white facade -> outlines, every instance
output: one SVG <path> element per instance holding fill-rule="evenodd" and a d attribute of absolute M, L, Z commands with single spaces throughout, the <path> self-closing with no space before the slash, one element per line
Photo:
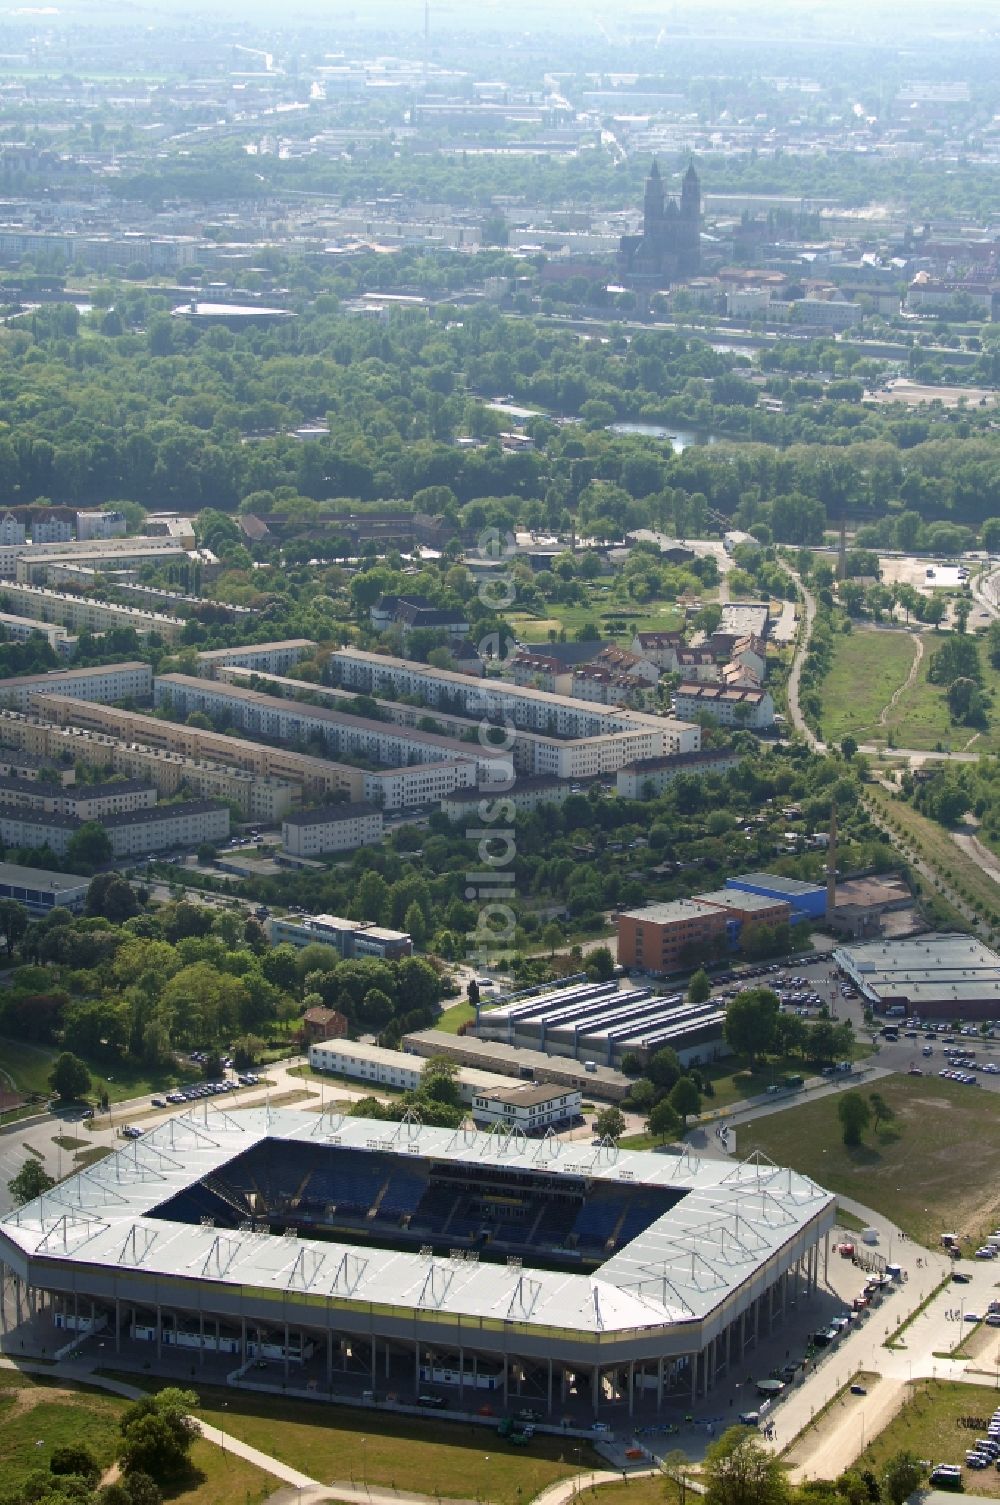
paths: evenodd
<path fill-rule="evenodd" d="M 657 796 L 682 774 L 700 776 L 710 773 L 724 773 L 739 763 L 741 757 L 733 751 L 708 749 L 694 753 L 670 758 L 652 760 L 647 764 L 638 763 L 620 769 L 616 776 L 616 790 L 619 796 L 632 800 L 645 799 L 649 789 Z"/>
<path fill-rule="evenodd" d="M 5 546 L 23 544 L 26 539 L 26 531 L 24 525 L 18 522 L 14 516 L 8 512 L 0 520 L 0 546 Z"/>
<path fill-rule="evenodd" d="M 0 628 L 8 641 L 24 642 L 29 640 L 33 634 L 39 634 L 48 642 L 53 651 L 63 658 L 70 659 L 76 649 L 77 639 L 69 634 L 65 627 L 28 617 L 23 617 L 0 611 Z"/>
<path fill-rule="evenodd" d="M 312 640 L 288 640 L 203 651 L 198 653 L 198 674 L 210 679 L 221 677 L 219 670 L 231 666 L 277 674 L 282 674 L 313 652 L 318 645 Z"/>
<path fill-rule="evenodd" d="M 504 1087 L 484 1090 L 475 1096 L 472 1103 L 472 1115 L 477 1124 L 488 1126 L 498 1124 L 522 1130 L 526 1134 L 536 1134 L 549 1128 L 572 1122 L 582 1116 L 582 1095 L 580 1090 L 556 1085 L 525 1084 L 521 1087 L 508 1083 Z"/>
<path fill-rule="evenodd" d="M 383 825 L 382 809 L 370 805 L 343 804 L 324 807 L 318 810 L 300 812 L 285 819 L 282 824 L 282 843 L 286 851 L 293 855 L 306 857 L 317 856 L 332 852 L 353 850 L 365 845 L 375 845 L 382 839 Z"/>
<path fill-rule="evenodd" d="M 124 537 L 127 530 L 127 519 L 123 512 L 115 510 L 107 511 L 81 511 L 76 513 L 77 538 L 82 541 L 101 540 Z"/>
<path fill-rule="evenodd" d="M 125 605 L 109 603 L 53 590 L 37 585 L 4 581 L 0 590 L 0 601 L 5 601 L 11 609 L 46 621 L 58 623 L 77 632 L 100 632 L 119 627 L 131 628 L 141 635 L 155 632 L 167 641 L 173 642 L 180 636 L 185 624 L 182 619 Z"/>
<path fill-rule="evenodd" d="M 722 725 L 758 729 L 770 727 L 774 722 L 774 704 L 769 691 L 762 689 L 749 689 L 719 685 L 681 684 L 675 693 L 675 707 L 678 715 L 687 718 L 702 713 L 708 714 Z"/>
<path fill-rule="evenodd" d="M 123 663 L 72 670 L 52 670 L 48 674 L 17 677 L 0 681 L 0 705 L 27 712 L 35 695 L 53 694 L 89 702 L 108 703 L 128 698 L 148 699 L 152 691 L 152 673 L 150 665 L 136 660 Z"/>

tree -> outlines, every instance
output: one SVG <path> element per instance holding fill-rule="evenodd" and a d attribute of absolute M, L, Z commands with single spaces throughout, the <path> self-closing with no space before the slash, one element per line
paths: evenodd
<path fill-rule="evenodd" d="M 671 1090 L 669 1097 L 670 1106 L 679 1117 L 685 1128 L 688 1116 L 699 1113 L 701 1105 L 701 1095 L 695 1082 L 688 1076 L 681 1076 Z"/>
<path fill-rule="evenodd" d="M 419 904 L 415 901 L 406 908 L 404 919 L 404 928 L 411 937 L 414 945 L 419 947 L 425 944 L 427 936 L 427 921 L 423 910 Z"/>
<path fill-rule="evenodd" d="M 419 1095 L 458 1107 L 460 1103 L 458 1083 L 458 1066 L 448 1056 L 440 1054 L 429 1058 L 421 1069 Z"/>
<path fill-rule="evenodd" d="M 29 1156 L 20 1170 L 8 1183 L 8 1189 L 16 1205 L 23 1205 L 36 1199 L 55 1185 L 55 1180 L 45 1170 L 41 1162 L 33 1156 Z"/>
<path fill-rule="evenodd" d="M 105 827 L 97 821 L 86 821 L 74 832 L 69 841 L 67 848 L 67 861 L 73 868 L 85 871 L 92 871 L 110 861 L 113 855 L 112 842 Z"/>
<path fill-rule="evenodd" d="M 724 1026 L 725 1039 L 733 1050 L 747 1055 L 751 1069 L 755 1064 L 757 1055 L 771 1048 L 775 1035 L 776 1022 L 780 1015 L 780 1004 L 777 995 L 769 988 L 751 988 L 739 992 L 729 1005 Z"/>
<path fill-rule="evenodd" d="M 187 1413 L 200 1403 L 195 1392 L 169 1387 L 154 1395 L 146 1396 L 128 1407 L 121 1419 L 122 1442 L 120 1456 L 123 1471 L 127 1474 L 142 1472 L 155 1480 L 178 1474 L 186 1463 L 191 1445 L 197 1433 L 197 1426 Z"/>
<path fill-rule="evenodd" d="M 593 949 L 586 957 L 586 970 L 589 976 L 598 981 L 608 981 L 614 974 L 615 963 L 608 946 L 600 946 Z"/>
<path fill-rule="evenodd" d="M 857 753 L 859 744 L 853 736 L 847 735 L 842 739 L 841 746 L 841 752 L 846 761 L 851 761 Z"/>
<path fill-rule="evenodd" d="M 647 1119 L 647 1130 L 655 1138 L 661 1141 L 675 1137 L 683 1127 L 681 1119 L 668 1098 L 663 1098 L 654 1106 Z"/>
<path fill-rule="evenodd" d="M 868 1098 L 872 1119 L 872 1125 L 875 1132 L 877 1132 L 881 1122 L 892 1122 L 896 1116 L 895 1110 L 878 1091 L 871 1093 Z"/>
<path fill-rule="evenodd" d="M 556 921 L 549 921 L 542 930 L 541 941 L 551 958 L 554 954 L 563 941 L 563 932 L 561 927 Z"/>
<path fill-rule="evenodd" d="M 79 1057 L 66 1050 L 56 1060 L 49 1076 L 49 1083 L 62 1101 L 70 1101 L 81 1098 L 91 1089 L 91 1075 L 86 1065 Z"/>
<path fill-rule="evenodd" d="M 915 1455 L 904 1449 L 888 1458 L 883 1472 L 882 1481 L 884 1494 L 893 1505 L 901 1505 L 919 1488 L 923 1475 L 923 1469 Z"/>
<path fill-rule="evenodd" d="M 871 1111 L 869 1105 L 860 1093 L 853 1091 L 844 1094 L 838 1099 L 837 1112 L 842 1128 L 843 1142 L 847 1147 L 860 1145 L 864 1132 L 871 1120 Z"/>
<path fill-rule="evenodd" d="M 77 1475 L 85 1479 L 93 1486 L 100 1477 L 102 1471 L 93 1453 L 84 1443 L 64 1445 L 53 1450 L 49 1464 L 50 1472 L 56 1475 Z"/>
<path fill-rule="evenodd" d="M 711 995 L 711 981 L 708 974 L 704 968 L 700 968 L 691 976 L 688 987 L 688 998 L 691 1003 L 699 1004 L 707 1001 Z"/>
<path fill-rule="evenodd" d="M 0 900 L 0 932 L 2 932 L 8 957 L 13 957 L 15 947 L 27 932 L 29 923 L 28 910 L 15 900 Z"/>
<path fill-rule="evenodd" d="M 660 1091 L 667 1092 L 671 1089 L 681 1075 L 681 1067 L 678 1055 L 672 1047 L 666 1046 L 656 1051 L 649 1060 L 647 1068 L 649 1077 Z"/>
<path fill-rule="evenodd" d="M 779 1462 L 762 1448 L 754 1436 L 741 1426 L 728 1429 L 706 1452 L 704 1467 L 706 1505 L 787 1505 L 791 1494 L 787 1480 Z"/>
<path fill-rule="evenodd" d="M 117 872 L 103 872 L 95 875 L 87 889 L 86 912 L 88 916 L 103 917 L 115 923 L 122 923 L 140 913 L 141 906 L 129 882 Z"/>
<path fill-rule="evenodd" d="M 602 1139 L 609 1139 L 616 1142 L 624 1132 L 626 1125 L 626 1120 L 624 1115 L 618 1107 L 610 1106 L 597 1114 L 594 1123 L 595 1133 Z"/>

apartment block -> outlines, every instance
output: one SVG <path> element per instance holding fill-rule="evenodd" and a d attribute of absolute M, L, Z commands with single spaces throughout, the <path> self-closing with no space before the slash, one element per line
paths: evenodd
<path fill-rule="evenodd" d="M 155 633 L 169 643 L 178 640 L 185 625 L 183 620 L 160 613 L 122 604 L 111 603 L 50 589 L 40 585 L 4 581 L 0 589 L 0 601 L 8 610 L 37 618 L 42 621 L 57 623 L 76 632 L 102 632 L 115 628 L 130 628 L 142 636 Z"/>
<path fill-rule="evenodd" d="M 60 657 L 67 660 L 71 659 L 77 647 L 77 638 L 71 635 L 64 626 L 28 617 L 24 617 L 5 612 L 0 612 L 0 628 L 6 641 L 25 642 L 36 634 L 44 638 L 55 653 Z"/>
<path fill-rule="evenodd" d="M 733 750 L 709 748 L 666 757 L 641 760 L 619 769 L 616 776 L 616 790 L 619 796 L 633 800 L 639 800 L 660 794 L 681 774 L 703 775 L 724 773 L 740 763 L 740 755 Z"/>
<path fill-rule="evenodd" d="M 441 800 L 440 809 L 452 822 L 469 821 L 480 824 L 496 811 L 498 818 L 509 822 L 518 814 L 528 813 L 546 804 L 562 805 L 574 789 L 571 783 L 555 778 L 518 778 L 509 790 L 490 794 L 476 789 L 458 790 Z"/>
<path fill-rule="evenodd" d="M 59 521 L 46 522 L 39 520 L 33 526 L 33 539 L 29 542 L 0 545 L 0 578 L 30 582 L 43 579 L 49 561 L 85 563 L 91 567 L 120 570 L 139 567 L 148 563 L 182 562 L 187 555 L 180 541 L 172 538 L 123 538 L 80 542 L 73 539 L 73 525 Z"/>
<path fill-rule="evenodd" d="M 114 858 L 119 859 L 145 856 L 179 847 L 194 847 L 203 842 L 222 842 L 229 836 L 229 807 L 208 801 L 191 801 L 181 803 L 122 811 L 101 817 L 101 823 L 110 837 Z M 58 856 L 66 857 L 73 836 L 85 822 L 79 816 L 15 807 L 0 803 L 0 839 L 7 848 L 47 847 Z"/>
<path fill-rule="evenodd" d="M 55 694 L 37 698 L 34 714 L 49 723 L 92 731 L 199 760 L 208 760 L 243 769 L 262 777 L 277 778 L 301 787 L 303 794 L 316 798 L 339 793 L 357 801 L 365 796 L 363 770 L 284 748 L 277 748 L 234 736 L 163 720 L 150 715 L 114 707 L 80 703 Z M 28 750 L 35 750 L 28 737 Z"/>
<path fill-rule="evenodd" d="M 124 537 L 127 531 L 127 520 L 125 514 L 121 510 L 78 511 L 76 515 L 77 540 L 84 541 L 102 540 Z"/>
<path fill-rule="evenodd" d="M 67 759 L 74 763 L 103 769 L 152 785 L 160 796 L 170 797 L 178 793 L 231 802 L 245 819 L 273 827 L 301 801 L 301 784 L 208 760 L 190 758 L 163 748 L 127 741 L 77 726 L 63 726 L 12 711 L 0 710 L 0 740 L 32 746 L 34 753 L 7 753 L 0 747 L 0 774 L 24 777 L 16 760 L 30 759 L 37 767 L 44 763 L 59 767 Z"/>
<path fill-rule="evenodd" d="M 296 812 L 284 818 L 281 829 L 282 843 L 288 854 L 303 857 L 316 857 L 333 852 L 354 850 L 362 846 L 377 844 L 381 840 L 383 828 L 382 809 L 373 804 L 361 802 L 336 804 Z"/>
<path fill-rule="evenodd" d="M 384 810 L 395 810 L 438 803 L 454 791 L 476 787 L 479 782 L 476 763 L 469 757 L 375 771 L 365 771 L 363 775 L 363 791 L 365 800 L 380 806 Z"/>
<path fill-rule="evenodd" d="M 700 727 L 668 717 L 624 713 L 614 722 L 607 723 L 597 735 L 574 738 L 538 732 L 506 722 L 503 729 L 513 768 L 518 775 L 584 778 L 614 771 L 629 759 L 697 749 L 700 745 Z M 430 717 L 439 735 L 451 738 L 467 757 L 481 741 L 480 730 L 486 718 L 453 708 L 427 707 L 376 697 L 380 718 L 393 726 L 417 729 Z M 293 699 L 308 694 L 309 704 L 318 703 L 347 711 L 357 692 L 340 686 L 316 686 L 277 676 L 265 676 L 276 692 Z M 248 670 L 227 666 L 219 671 L 221 680 L 247 688 L 251 677 Z M 581 701 L 568 702 L 585 713 L 589 708 Z"/>
<path fill-rule="evenodd" d="M 248 734 L 286 743 L 305 742 L 319 738 L 333 757 L 362 758 L 390 768 L 412 763 L 434 763 L 466 756 L 484 770 L 503 756 L 478 745 L 414 729 L 403 730 L 387 723 L 344 713 L 321 706 L 279 698 L 231 684 L 222 684 L 184 675 L 170 674 L 155 677 L 154 701 L 157 706 L 168 705 L 185 718 L 195 711 L 222 717 Z"/>
<path fill-rule="evenodd" d="M 67 785 L 0 775 L 0 804 L 6 807 L 72 815 L 83 821 L 102 819 L 112 814 L 150 808 L 157 804 L 157 792 L 155 787 L 137 780 L 126 779 L 102 784 L 75 784 Z"/>
<path fill-rule="evenodd" d="M 152 692 L 152 673 L 149 665 L 137 660 L 122 663 L 75 670 L 52 670 L 45 674 L 16 677 L 0 680 L 0 705 L 23 711 L 30 709 L 34 699 L 52 693 L 69 699 L 107 703 L 125 699 L 148 700 Z"/>
<path fill-rule="evenodd" d="M 725 911 L 715 906 L 690 899 L 679 899 L 668 903 L 654 904 L 638 910 L 623 912 L 617 918 L 618 942 L 618 960 L 621 965 L 657 974 L 675 971 L 687 963 L 688 957 L 716 947 L 723 951 L 727 946 L 727 916 Z"/>
<path fill-rule="evenodd" d="M 294 920 L 273 918 L 269 923 L 272 946 L 287 943 L 300 948 L 317 942 L 333 946 L 345 959 L 367 957 L 389 960 L 401 959 L 413 953 L 410 934 L 378 926 L 370 922 L 352 920 L 332 915 L 316 915 Z"/>
<path fill-rule="evenodd" d="M 774 704 L 769 690 L 716 684 L 699 684 L 687 682 L 681 684 L 675 692 L 674 705 L 677 716 L 686 719 L 702 714 L 708 714 L 722 725 L 756 730 L 770 728 L 774 723 Z"/>
<path fill-rule="evenodd" d="M 317 645 L 313 640 L 300 639 L 222 648 L 198 653 L 198 675 L 210 679 L 217 679 L 220 667 L 231 666 L 277 674 L 282 674 L 315 651 Z"/>

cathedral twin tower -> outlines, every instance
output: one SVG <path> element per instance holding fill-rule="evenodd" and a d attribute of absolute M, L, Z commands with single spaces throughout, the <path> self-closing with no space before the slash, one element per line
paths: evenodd
<path fill-rule="evenodd" d="M 679 203 L 672 197 L 667 200 L 657 162 L 654 158 L 645 189 L 642 234 L 621 237 L 618 259 L 620 275 L 634 281 L 673 281 L 697 275 L 700 269 L 701 190 L 699 178 L 692 163 L 684 175 Z"/>

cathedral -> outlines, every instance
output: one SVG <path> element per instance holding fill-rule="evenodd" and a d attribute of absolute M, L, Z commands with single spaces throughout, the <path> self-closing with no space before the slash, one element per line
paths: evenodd
<path fill-rule="evenodd" d="M 642 234 L 623 236 L 620 241 L 617 270 L 622 279 L 634 283 L 671 282 L 697 275 L 700 269 L 701 190 L 699 178 L 692 163 L 684 176 L 679 203 L 672 197 L 666 200 L 657 162 L 654 158 L 645 189 Z"/>

